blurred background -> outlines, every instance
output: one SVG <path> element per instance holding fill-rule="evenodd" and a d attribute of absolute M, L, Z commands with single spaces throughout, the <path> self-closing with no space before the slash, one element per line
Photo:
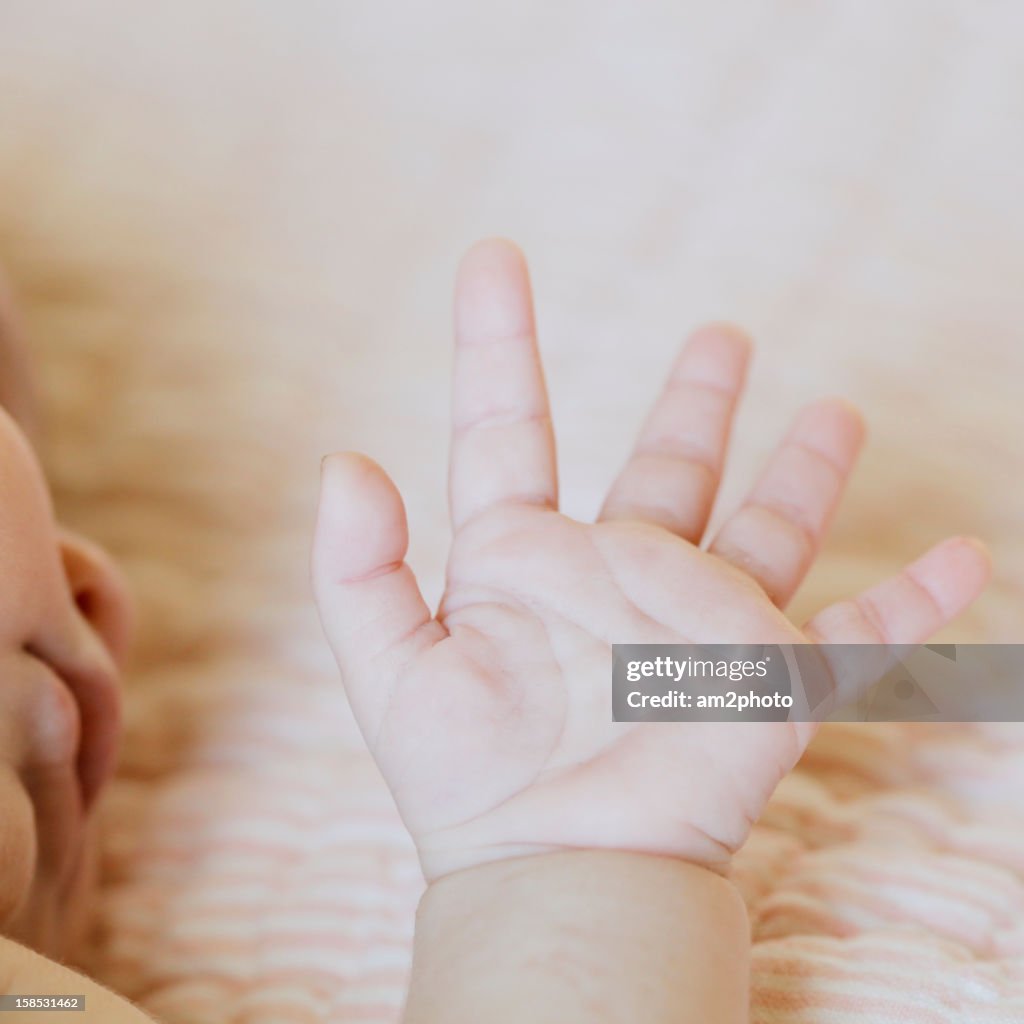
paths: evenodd
<path fill-rule="evenodd" d="M 89 966 L 171 1020 L 222 1021 L 225 986 L 245 989 L 238 1019 L 379 1019 L 393 1018 L 418 876 L 331 678 L 304 578 L 319 459 L 328 449 L 363 448 L 393 472 L 410 506 L 413 563 L 433 596 L 441 589 L 447 530 L 444 494 L 452 273 L 462 249 L 485 233 L 513 236 L 531 258 L 569 513 L 592 516 L 685 332 L 706 318 L 732 318 L 752 332 L 759 346 L 723 500 L 728 508 L 802 402 L 841 393 L 866 410 L 871 440 L 827 550 L 793 608 L 798 617 L 889 572 L 948 533 L 971 532 L 990 542 L 998 576 L 990 592 L 945 639 L 1024 641 L 1024 343 L 1024 208 L 1018 189 L 1024 154 L 1024 8 L 954 0 L 827 4 L 804 0 L 609 3 L 218 0 L 142 5 L 121 0 L 6 0 L 0 10 L 0 250 L 32 336 L 49 425 L 45 450 L 63 515 L 113 548 L 129 569 L 143 612 L 122 778 L 111 798 L 103 910 Z M 903 746 L 882 727 L 848 753 L 862 767 Z M 326 879 L 317 917 L 306 904 L 310 877 Z M 821 785 L 822 808 L 852 790 Z M 900 760 L 893 777 L 921 780 Z M 244 828 L 215 820 L 228 807 Z"/>

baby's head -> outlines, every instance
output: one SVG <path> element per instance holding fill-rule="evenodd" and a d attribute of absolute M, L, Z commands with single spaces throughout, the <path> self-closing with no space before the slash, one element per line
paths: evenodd
<path fill-rule="evenodd" d="M 78 877 L 86 812 L 113 768 L 120 722 L 119 666 L 125 655 L 131 628 L 131 607 L 119 573 L 101 549 L 57 525 L 44 475 L 29 438 L 31 405 L 26 369 L 9 310 L 0 297 L 0 561 L 0 821 L 0 928 L 33 943 L 41 932 L 33 906 L 45 879 L 64 892 Z"/>
<path fill-rule="evenodd" d="M 0 411 L 0 564 L 4 582 L 0 590 L 0 678 L 26 678 L 25 693 L 5 686 L 5 700 L 25 701 L 18 710 L 33 709 L 24 724 L 33 731 L 20 740 L 53 747 L 50 753 L 40 748 L 41 757 L 57 756 L 60 745 L 74 744 L 83 797 L 88 804 L 111 769 L 119 718 L 118 667 L 125 654 L 130 632 L 130 606 L 122 580 L 109 558 L 96 546 L 62 528 L 55 521 L 47 485 L 33 449 L 19 423 L 5 409 Z"/>

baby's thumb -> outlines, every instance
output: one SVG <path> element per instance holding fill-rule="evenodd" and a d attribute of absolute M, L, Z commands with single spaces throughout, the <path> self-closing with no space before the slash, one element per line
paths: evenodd
<path fill-rule="evenodd" d="M 386 701 L 389 680 L 374 677 L 387 675 L 388 665 L 411 654 L 410 645 L 423 645 L 432 631 L 419 628 L 432 624 L 432 617 L 409 567 L 404 562 L 409 539 L 404 507 L 397 488 L 380 466 L 364 455 L 343 452 L 324 459 L 321 472 L 321 490 L 312 556 L 313 586 L 322 623 L 345 680 L 357 716 L 367 726 L 364 715 L 373 718 Z"/>

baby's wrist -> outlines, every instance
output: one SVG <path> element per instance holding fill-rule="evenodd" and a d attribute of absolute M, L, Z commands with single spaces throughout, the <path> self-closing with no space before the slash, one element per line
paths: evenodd
<path fill-rule="evenodd" d="M 468 915 L 479 921 L 481 913 L 493 927 L 504 927 L 526 907 L 545 916 L 551 932 L 566 930 L 578 938 L 582 922 L 590 921 L 589 936 L 598 943 L 603 932 L 615 933 L 632 919 L 642 920 L 644 930 L 656 929 L 655 919 L 661 920 L 669 907 L 693 927 L 716 927 L 722 921 L 732 921 L 736 931 L 746 935 L 747 913 L 741 894 L 729 878 L 714 869 L 679 858 L 644 853 L 590 849 L 534 853 L 488 861 L 447 874 L 429 883 L 421 900 L 417 916 L 417 934 L 425 921 L 444 930 L 452 923 L 464 928 Z M 531 935 L 538 920 L 527 926 Z M 683 922 L 675 921 L 669 932 Z"/>
<path fill-rule="evenodd" d="M 529 850 L 524 848 L 521 852 L 504 851 L 502 855 L 483 860 L 475 860 L 458 869 L 428 879 L 426 894 L 442 893 L 440 899 L 446 899 L 448 893 L 465 892 L 478 885 L 507 887 L 513 889 L 547 883 L 556 879 L 588 882 L 603 875 L 634 880 L 657 877 L 664 883 L 673 878 L 690 886 L 697 885 L 739 898 L 737 889 L 721 866 L 704 864 L 684 857 L 655 854 L 644 851 L 593 849 L 571 849 Z"/>
<path fill-rule="evenodd" d="M 653 861 L 670 861 L 705 871 L 728 880 L 731 868 L 731 857 L 718 850 L 715 856 L 706 856 L 706 851 L 685 846 L 669 851 L 658 851 L 609 847 L 570 847 L 551 845 L 524 845 L 508 844 L 483 850 L 449 850 L 443 851 L 419 849 L 419 857 L 424 876 L 429 886 L 451 876 L 479 869 L 509 865 L 509 870 L 517 870 L 527 861 L 530 868 L 548 863 L 548 859 L 558 857 L 607 855 L 616 858 L 637 858 L 631 862 L 638 864 Z"/>
<path fill-rule="evenodd" d="M 453 874 L 503 862 L 517 863 L 522 860 L 576 854 L 607 854 L 615 856 L 674 861 L 703 869 L 722 877 L 728 877 L 731 865 L 732 851 L 721 843 L 712 841 L 702 830 L 680 828 L 674 842 L 657 848 L 576 845 L 570 846 L 553 843 L 489 843 L 483 844 L 445 841 L 436 836 L 426 839 L 417 836 L 417 850 L 425 879 L 431 883 Z"/>
<path fill-rule="evenodd" d="M 538 854 L 488 862 L 441 877 L 428 886 L 417 914 L 416 957 L 410 1007 L 427 1000 L 435 986 L 459 995 L 467 1014 L 450 1019 L 473 1019 L 470 1009 L 489 1010 L 499 988 L 514 1006 L 522 1002 L 522 984 L 544 991 L 551 1007 L 566 1009 L 545 1019 L 576 1020 L 569 1007 L 625 1002 L 622 1013 L 609 1013 L 608 1020 L 675 1020 L 668 1011 L 682 994 L 689 1000 L 694 986 L 708 989 L 708 999 L 721 1001 L 720 1021 L 743 1020 L 746 1012 L 749 926 L 745 905 L 736 887 L 719 873 L 684 860 L 638 853 L 583 850 Z M 691 992 L 675 991 L 685 983 Z M 410 1013 L 409 1023 L 421 1019 Z"/>

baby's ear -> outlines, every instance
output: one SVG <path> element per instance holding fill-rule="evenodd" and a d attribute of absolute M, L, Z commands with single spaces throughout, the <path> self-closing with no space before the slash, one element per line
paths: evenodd
<path fill-rule="evenodd" d="M 97 545 L 70 531 L 62 529 L 60 533 L 60 548 L 64 568 L 72 595 L 80 612 L 103 642 L 119 667 L 124 667 L 134 631 L 134 609 L 127 585 L 120 571 L 107 553 Z"/>

